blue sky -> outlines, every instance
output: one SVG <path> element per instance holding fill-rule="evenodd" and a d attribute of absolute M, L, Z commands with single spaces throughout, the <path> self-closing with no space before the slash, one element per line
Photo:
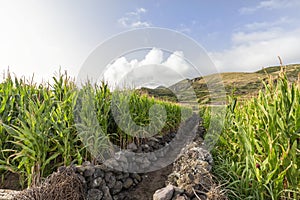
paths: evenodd
<path fill-rule="evenodd" d="M 207 1 L 199 0 L 180 1 L 176 0 L 104 0 L 100 1 L 92 0 L 83 1 L 75 0 L 71 1 L 51 0 L 40 1 L 36 0 L 17 0 L 11 1 L 0 0 L 0 68 L 1 72 L 5 71 L 9 65 L 10 70 L 20 76 L 31 76 L 34 72 L 37 79 L 48 80 L 61 65 L 62 70 L 67 70 L 72 76 L 76 76 L 81 66 L 90 53 L 100 44 L 110 37 L 123 31 L 146 27 L 159 27 L 171 29 L 181 32 L 197 41 L 207 52 L 212 59 L 219 71 L 253 71 L 265 66 L 278 64 L 277 55 L 281 56 L 286 64 L 295 63 L 300 63 L 300 0 L 266 0 L 262 1 L 250 0 Z"/>

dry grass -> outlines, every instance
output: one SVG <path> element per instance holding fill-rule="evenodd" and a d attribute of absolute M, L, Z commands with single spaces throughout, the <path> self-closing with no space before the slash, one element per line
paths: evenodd
<path fill-rule="evenodd" d="M 13 200 L 21 200 L 19 199 L 26 200 L 85 200 L 83 186 L 79 178 L 72 167 L 67 167 L 69 168 L 64 168 L 58 172 L 54 173 L 49 177 L 39 186 L 28 189 L 21 192 L 15 196 Z"/>

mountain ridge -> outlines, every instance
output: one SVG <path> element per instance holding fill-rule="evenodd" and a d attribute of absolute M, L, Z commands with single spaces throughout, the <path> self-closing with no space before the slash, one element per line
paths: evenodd
<path fill-rule="evenodd" d="M 247 99 L 257 95 L 258 91 L 263 88 L 262 81 L 266 81 L 269 74 L 275 77 L 280 73 L 281 66 L 270 66 L 272 67 L 261 68 L 263 69 L 253 72 L 227 72 L 189 79 L 184 79 L 174 84 L 169 87 L 160 86 L 156 88 L 152 89 L 144 87 L 138 90 L 142 93 L 160 99 L 168 101 L 177 102 L 187 102 L 191 101 L 195 99 L 192 93 L 196 95 L 199 103 L 206 104 L 210 102 L 212 94 L 208 90 L 206 83 L 206 81 L 216 76 L 220 76 L 225 89 L 227 95 L 229 94 L 233 94 L 241 100 Z M 292 82 L 297 81 L 300 70 L 300 64 L 292 64 L 284 66 L 287 74 L 288 79 Z M 174 91 L 176 94 L 175 96 Z"/>

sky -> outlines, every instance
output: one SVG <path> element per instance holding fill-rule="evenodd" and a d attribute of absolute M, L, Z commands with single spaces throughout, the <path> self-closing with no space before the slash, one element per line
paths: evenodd
<path fill-rule="evenodd" d="M 203 48 L 212 61 L 219 72 L 241 71 L 250 72 L 269 66 L 278 65 L 277 55 L 282 57 L 284 64 L 300 63 L 300 0 L 239 0 L 217 1 L 191 0 L 187 1 L 179 0 L 88 0 L 84 1 L 76 0 L 25 0 L 0 0 L 0 72 L 4 73 L 8 69 L 19 77 L 23 76 L 28 77 L 34 74 L 36 81 L 49 80 L 59 69 L 68 71 L 69 75 L 76 77 L 88 57 L 99 45 L 113 36 L 129 30 L 151 27 L 165 28 L 179 32 L 194 40 Z M 167 65 L 178 69 L 180 73 L 188 67 L 185 58 L 186 54 L 179 49 L 172 52 L 165 52 L 158 47 L 154 47 L 135 58 L 133 54 L 116 58 L 107 66 L 107 70 L 103 76 L 107 79 L 118 79 L 118 73 L 126 73 L 136 67 L 146 64 Z"/>

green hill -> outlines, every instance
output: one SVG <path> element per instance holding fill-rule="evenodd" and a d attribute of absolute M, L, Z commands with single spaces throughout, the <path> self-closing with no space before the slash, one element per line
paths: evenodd
<path fill-rule="evenodd" d="M 207 87 L 206 81 L 216 78 L 217 74 L 207 76 L 203 77 L 199 77 L 192 79 L 185 79 L 173 85 L 168 88 L 160 86 L 154 89 L 145 88 L 141 88 L 140 91 L 156 98 L 171 101 L 177 102 L 179 101 L 188 103 L 194 99 L 192 94 L 196 94 L 199 103 L 203 103 L 205 104 L 210 102 L 210 98 L 215 94 L 210 94 Z M 219 74 L 222 81 L 216 84 L 223 84 L 227 94 L 231 94 L 234 93 L 241 100 L 243 100 L 257 95 L 258 91 L 263 87 L 262 80 L 267 80 L 267 76 L 271 75 L 275 77 L 275 80 L 280 70 L 281 66 L 274 66 L 272 67 L 267 67 L 255 72 L 250 73 L 242 72 L 231 72 L 223 73 Z M 300 64 L 295 64 L 291 65 L 287 65 L 285 69 L 287 73 L 288 79 L 293 82 L 298 80 L 298 75 L 300 72 Z M 172 92 L 175 91 L 176 95 Z"/>

